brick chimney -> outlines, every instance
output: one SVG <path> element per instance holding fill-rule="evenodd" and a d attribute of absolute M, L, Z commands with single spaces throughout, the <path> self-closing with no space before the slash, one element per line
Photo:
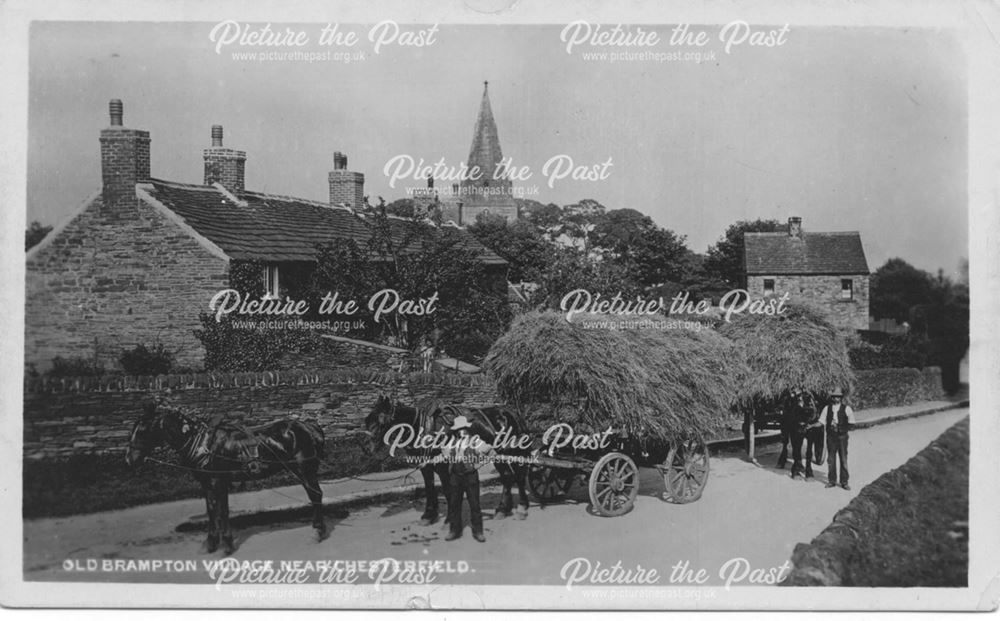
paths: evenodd
<path fill-rule="evenodd" d="M 246 152 L 223 147 L 223 126 L 214 124 L 211 129 L 212 146 L 204 150 L 204 185 L 219 183 L 237 197 L 245 191 L 245 170 Z"/>
<path fill-rule="evenodd" d="M 802 221 L 801 217 L 790 217 L 788 220 L 788 232 L 789 236 L 793 237 L 797 237 L 801 238 L 802 233 L 801 226 Z"/>
<path fill-rule="evenodd" d="M 137 183 L 149 181 L 150 173 L 150 137 L 148 131 L 128 129 L 123 126 L 123 105 L 120 100 L 114 99 L 109 102 L 110 126 L 102 130 L 100 136 L 102 172 L 102 214 L 110 218 L 118 218 L 134 216 L 137 203 L 135 187 Z"/>
<path fill-rule="evenodd" d="M 339 151 L 333 153 L 334 170 L 330 171 L 328 176 L 329 186 L 329 201 L 331 205 L 338 206 L 345 204 L 351 209 L 356 211 L 364 209 L 364 174 L 347 170 L 347 156 Z"/>

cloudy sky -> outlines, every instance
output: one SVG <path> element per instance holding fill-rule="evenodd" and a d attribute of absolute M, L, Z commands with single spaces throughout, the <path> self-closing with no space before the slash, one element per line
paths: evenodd
<path fill-rule="evenodd" d="M 107 100 L 123 99 L 126 126 L 151 131 L 152 176 L 184 182 L 202 182 L 202 149 L 210 144 L 210 125 L 224 124 L 227 146 L 248 151 L 247 188 L 326 201 L 333 150 L 347 152 L 351 168 L 366 174 L 367 195 L 402 198 L 406 181 L 391 189 L 382 169 L 397 155 L 457 166 L 466 160 L 484 79 L 488 81 L 504 154 L 533 173 L 521 183 L 535 200 L 565 204 L 592 197 L 610 208 L 630 207 L 650 215 L 659 224 L 687 236 L 689 247 L 702 253 L 736 219 L 802 217 L 805 230 L 860 230 L 872 270 L 897 255 L 924 269 L 954 272 L 960 258 L 967 256 L 967 127 L 965 63 L 956 38 L 941 30 L 793 26 L 780 47 L 735 46 L 726 55 L 717 28 L 690 26 L 710 37 L 705 47 L 669 45 L 670 25 L 642 27 L 659 34 L 660 44 L 626 51 L 676 54 L 671 58 L 622 61 L 587 57 L 590 52 L 617 53 L 627 49 L 578 45 L 569 54 L 556 26 L 439 26 L 431 45 L 415 48 L 386 43 L 376 54 L 368 37 L 372 25 L 340 24 L 339 32 L 355 32 L 360 40 L 354 47 L 319 46 L 320 24 L 271 24 L 272 30 L 302 31 L 310 40 L 305 46 L 258 48 L 229 44 L 218 53 L 210 35 L 215 23 L 35 23 L 31 29 L 28 149 L 28 219 L 54 224 L 100 186 L 99 131 L 108 124 Z M 549 180 L 541 173 L 545 162 L 561 154 L 586 167 L 612 160 L 606 180 Z M 348 52 L 354 60 L 245 60 L 233 55 L 249 51 Z M 682 58 L 694 50 L 709 61 Z"/>

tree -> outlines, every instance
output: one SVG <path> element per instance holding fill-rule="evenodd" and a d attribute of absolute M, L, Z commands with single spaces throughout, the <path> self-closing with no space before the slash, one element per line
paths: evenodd
<path fill-rule="evenodd" d="M 870 303 L 870 313 L 877 318 L 891 318 L 901 322 L 910 320 L 911 309 L 916 305 L 930 303 L 933 285 L 933 276 L 916 268 L 900 258 L 892 258 L 872 274 L 870 285 L 871 292 Z"/>
<path fill-rule="evenodd" d="M 543 237 L 537 228 L 523 219 L 509 224 L 502 216 L 481 214 L 473 225 L 468 227 L 468 231 L 481 243 L 509 262 L 508 280 L 512 282 L 532 281 L 552 264 L 555 258 L 555 247 Z"/>
<path fill-rule="evenodd" d="M 596 219 L 591 238 L 591 247 L 607 260 L 614 261 L 626 269 L 635 283 L 642 287 L 652 286 L 670 281 L 678 282 L 683 278 L 689 251 L 685 244 L 685 237 L 656 225 L 651 218 L 633 209 L 620 209 L 610 211 Z"/>
<path fill-rule="evenodd" d="M 520 218 L 532 224 L 542 232 L 548 231 L 559 226 L 562 215 L 562 209 L 553 203 L 545 204 L 529 199 L 514 199 L 518 207 Z"/>
<path fill-rule="evenodd" d="M 941 269 L 936 276 L 916 268 L 899 257 L 889 260 L 872 275 L 870 304 L 873 316 L 911 322 L 911 338 L 920 341 L 927 350 L 927 363 L 941 367 L 943 388 L 952 394 L 959 386 L 959 364 L 969 347 L 969 286 L 962 282 L 954 282 L 945 276 Z"/>
<path fill-rule="evenodd" d="M 367 300 L 376 290 L 393 289 L 404 300 L 429 299 L 436 294 L 438 301 L 432 314 L 402 316 L 396 313 L 381 317 L 377 323 L 367 308 L 362 309 L 370 337 L 379 340 L 391 335 L 396 343 L 415 350 L 426 340 L 434 341 L 454 356 L 477 362 L 509 324 L 511 313 L 506 297 L 506 280 L 488 272 L 488 268 L 478 259 L 478 250 L 470 247 L 465 233 L 452 227 L 433 227 L 414 220 L 389 219 L 381 208 L 369 219 L 373 233 L 364 245 L 350 239 L 338 239 L 321 246 L 309 288 L 311 298 L 318 299 L 330 291 L 338 292 L 340 299 Z"/>
<path fill-rule="evenodd" d="M 26 230 L 25 247 L 26 251 L 30 249 L 42 241 L 50 231 L 54 228 L 51 226 L 41 224 L 37 221 L 33 221 Z"/>
<path fill-rule="evenodd" d="M 537 279 L 538 288 L 531 296 L 531 302 L 552 309 L 559 309 L 562 298 L 568 293 L 577 289 L 584 289 L 593 294 L 599 294 L 606 299 L 620 293 L 624 298 L 633 299 L 642 293 L 642 289 L 637 286 L 626 268 L 621 264 L 609 261 L 597 260 L 578 249 L 562 247 L 557 249 L 553 263 Z"/>
<path fill-rule="evenodd" d="M 776 220 L 770 219 L 758 219 L 752 221 L 742 220 L 730 225 L 722 238 L 709 248 L 704 263 L 704 274 L 706 278 L 706 285 L 713 289 L 727 290 L 740 287 L 743 279 L 744 232 L 776 232 L 785 230 L 786 225 Z"/>

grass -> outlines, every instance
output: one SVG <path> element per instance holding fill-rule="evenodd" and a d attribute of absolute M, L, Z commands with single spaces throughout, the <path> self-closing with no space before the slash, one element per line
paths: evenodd
<path fill-rule="evenodd" d="M 202 497 L 201 487 L 188 472 L 148 461 L 135 469 L 127 467 L 121 454 L 79 455 L 67 459 L 43 461 L 24 461 L 22 516 L 27 519 L 64 516 L 122 509 L 147 504 Z M 355 442 L 334 438 L 326 442 L 326 456 L 321 467 L 321 478 L 328 479 L 360 474 L 358 469 L 369 460 Z M 289 485 L 296 485 L 300 482 L 289 472 L 266 479 L 233 484 L 233 491 L 251 491 Z M 394 470 L 406 466 L 400 460 L 392 459 L 363 472 Z M 158 456 L 165 461 L 173 461 L 172 455 Z"/>
<path fill-rule="evenodd" d="M 849 584 L 856 586 L 902 587 L 966 587 L 968 579 L 968 551 L 969 457 L 968 434 L 947 433 L 938 440 L 952 458 L 937 460 L 913 474 L 908 485 L 897 488 L 892 511 L 875 526 L 858 546 L 858 552 L 849 568 Z"/>

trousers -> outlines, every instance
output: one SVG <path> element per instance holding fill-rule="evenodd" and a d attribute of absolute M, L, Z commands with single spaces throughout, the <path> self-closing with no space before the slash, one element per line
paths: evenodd
<path fill-rule="evenodd" d="M 847 465 L 848 453 L 848 431 L 827 430 L 828 474 L 828 482 L 843 485 L 848 484 L 849 474 Z M 838 479 L 838 461 L 839 463 L 839 482 Z"/>
<path fill-rule="evenodd" d="M 451 532 L 460 535 L 463 529 L 462 512 L 462 506 L 463 496 L 467 498 L 470 509 L 470 521 L 473 533 L 483 533 L 483 518 L 480 503 L 480 486 L 478 472 L 474 469 L 470 472 L 459 472 L 453 469 L 450 473 L 450 496 L 448 500 L 448 515 Z"/>

